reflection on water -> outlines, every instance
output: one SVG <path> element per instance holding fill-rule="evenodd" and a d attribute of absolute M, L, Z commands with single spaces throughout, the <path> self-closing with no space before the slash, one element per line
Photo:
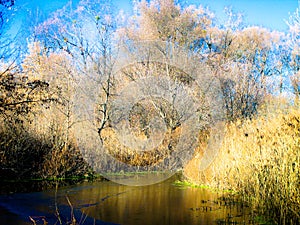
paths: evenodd
<path fill-rule="evenodd" d="M 186 187 L 184 188 L 173 185 L 174 177 L 164 182 L 148 186 L 135 187 L 125 186 L 107 181 L 91 182 L 85 182 L 80 184 L 58 189 L 56 201 L 55 198 L 55 190 L 32 193 L 4 195 L 0 196 L 0 207 L 5 208 L 5 211 L 0 209 L 0 219 L 5 217 L 2 214 L 9 211 L 19 215 L 18 221 L 13 221 L 9 224 L 22 225 L 26 223 L 20 223 L 20 217 L 28 221 L 28 216 L 44 216 L 50 222 L 55 223 L 55 203 L 57 203 L 61 216 L 66 218 L 70 216 L 71 210 L 66 198 L 67 195 L 72 204 L 73 210 L 76 217 L 84 224 L 104 224 L 108 223 L 129 225 L 146 224 L 162 224 L 186 224 L 190 225 L 203 224 L 255 224 L 251 219 L 250 208 L 233 198 L 228 198 L 227 194 L 221 193 L 217 193 L 204 189 Z"/>

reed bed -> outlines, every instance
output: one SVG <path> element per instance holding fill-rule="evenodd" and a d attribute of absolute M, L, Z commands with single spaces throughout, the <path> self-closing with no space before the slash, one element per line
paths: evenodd
<path fill-rule="evenodd" d="M 214 162 L 204 171 L 199 171 L 198 166 L 201 159 L 201 147 L 185 169 L 185 176 L 191 181 L 198 184 L 207 185 L 220 189 L 229 189 L 240 193 L 246 200 L 250 202 L 257 213 L 271 219 L 272 223 L 277 224 L 300 224 L 300 120 L 300 110 L 295 107 L 291 107 L 287 110 L 282 110 L 278 108 L 272 113 L 264 111 L 257 118 L 253 119 L 240 120 L 227 124 L 226 129 L 226 133 L 218 155 Z"/>

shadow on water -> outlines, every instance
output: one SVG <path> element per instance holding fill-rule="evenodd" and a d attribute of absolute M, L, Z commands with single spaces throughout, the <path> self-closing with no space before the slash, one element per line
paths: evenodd
<path fill-rule="evenodd" d="M 0 195 L 0 224 L 13 225 L 23 225 L 32 224 L 29 219 L 29 216 L 35 219 L 38 224 L 43 224 L 43 220 L 47 221 L 49 225 L 55 224 L 59 224 L 56 214 L 59 212 L 61 220 L 64 224 L 71 221 L 72 213 L 79 224 L 113 224 L 136 225 L 140 224 L 149 225 L 158 224 L 162 225 L 167 224 L 177 225 L 182 224 L 192 225 L 201 224 L 255 224 L 252 217 L 251 209 L 245 204 L 228 193 L 217 193 L 206 189 L 187 187 L 180 187 L 173 184 L 177 177 L 173 177 L 163 182 L 147 186 L 134 187 L 122 185 L 108 181 L 83 182 L 65 187 L 61 187 L 57 189 L 53 188 L 43 191 L 23 193 L 10 193 Z M 67 202 L 71 201 L 71 205 Z"/>

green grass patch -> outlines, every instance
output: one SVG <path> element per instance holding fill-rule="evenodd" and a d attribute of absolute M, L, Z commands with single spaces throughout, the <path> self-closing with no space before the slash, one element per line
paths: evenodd
<path fill-rule="evenodd" d="M 258 223 L 260 225 L 274 225 L 274 221 L 273 223 L 272 221 L 267 219 L 263 216 L 256 216 L 254 219 L 256 223 Z"/>
<path fill-rule="evenodd" d="M 199 188 L 210 189 L 210 187 L 205 185 L 200 185 L 189 182 L 185 180 L 181 181 L 179 180 L 177 180 L 172 184 L 178 187 L 186 187 Z"/>
<path fill-rule="evenodd" d="M 172 184 L 175 186 L 182 188 L 189 188 L 187 187 L 195 188 L 208 189 L 213 192 L 221 192 L 225 193 L 238 194 L 238 193 L 232 190 L 224 190 L 213 188 L 207 185 L 197 184 L 190 182 L 186 180 L 180 181 L 182 180 L 177 180 Z"/>
<path fill-rule="evenodd" d="M 163 174 L 166 172 L 160 171 L 142 171 L 132 172 L 128 172 L 120 171 L 122 172 L 114 173 L 103 173 L 102 176 L 129 176 L 140 175 L 155 174 L 160 175 L 158 174 Z"/>

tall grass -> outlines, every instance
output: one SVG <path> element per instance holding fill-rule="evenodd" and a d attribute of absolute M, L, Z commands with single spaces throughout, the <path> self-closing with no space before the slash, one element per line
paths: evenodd
<path fill-rule="evenodd" d="M 194 183 L 203 184 L 222 189 L 231 189 L 238 192 L 247 198 L 252 203 L 253 207 L 257 209 L 258 213 L 272 219 L 275 224 L 300 224 L 300 116 L 300 110 L 294 107 L 287 110 L 280 110 L 276 113 L 264 110 L 258 118 L 250 120 L 238 121 L 233 122 L 227 125 L 226 130 L 226 134 L 223 141 L 222 146 L 216 159 L 206 171 L 199 171 L 198 166 L 201 159 L 201 149 L 185 168 L 185 176 Z"/>

